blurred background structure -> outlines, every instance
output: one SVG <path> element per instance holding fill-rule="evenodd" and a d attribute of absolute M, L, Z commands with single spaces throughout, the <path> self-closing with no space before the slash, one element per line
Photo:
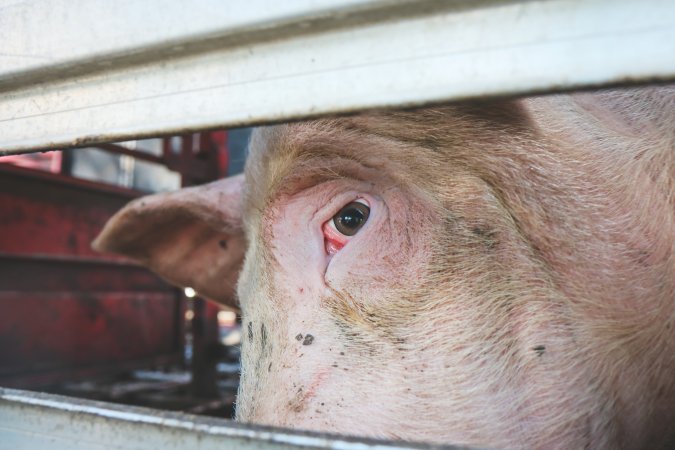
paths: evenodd
<path fill-rule="evenodd" d="M 101 400 L 231 418 L 238 381 L 240 329 L 238 315 L 196 296 L 193 290 L 172 287 L 145 269 L 117 257 L 95 253 L 89 246 L 109 217 L 129 201 L 144 194 L 204 183 L 243 171 L 250 128 L 97 145 L 93 147 L 0 157 L 0 385 Z"/>

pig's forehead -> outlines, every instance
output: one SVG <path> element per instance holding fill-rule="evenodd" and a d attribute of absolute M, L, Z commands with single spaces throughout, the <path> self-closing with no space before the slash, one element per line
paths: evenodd
<path fill-rule="evenodd" d="M 485 135 L 485 123 L 500 124 L 500 128 L 522 128 L 527 123 L 517 102 L 500 102 L 489 106 L 468 104 L 404 111 L 373 112 L 338 118 L 331 118 L 258 128 L 252 136 L 246 170 L 245 209 L 244 214 L 263 210 L 282 188 L 289 175 L 303 177 L 302 171 L 316 161 L 336 159 L 370 162 L 379 167 L 400 157 L 403 146 L 409 154 L 411 148 L 416 147 L 414 153 L 419 162 L 427 155 L 452 146 L 452 142 L 466 142 L 478 133 Z"/>
<path fill-rule="evenodd" d="M 302 170 L 311 161 L 326 160 L 339 156 L 354 154 L 368 137 L 368 128 L 363 126 L 363 121 L 358 118 L 342 119 L 326 119 L 257 128 L 252 135 L 246 167 L 246 181 L 244 202 L 247 210 L 262 210 L 282 187 L 289 175 L 302 176 Z"/>
<path fill-rule="evenodd" d="M 384 138 L 388 140 L 428 146 L 447 144 L 447 140 L 465 140 L 476 132 L 476 125 L 489 123 L 498 128 L 515 128 L 522 129 L 533 125 L 530 115 L 521 101 L 496 101 L 488 103 L 466 103 L 449 106 L 423 108 L 411 110 L 377 111 L 349 116 L 330 118 L 257 128 L 254 132 L 251 145 L 248 164 L 255 165 L 271 164 L 274 160 L 283 160 L 309 153 L 314 154 L 327 150 L 338 152 L 358 151 L 359 143 L 374 137 Z"/>
<path fill-rule="evenodd" d="M 247 165 L 258 175 L 273 175 L 272 170 L 294 164 L 296 160 L 311 157 L 326 157 L 363 153 L 366 143 L 375 139 L 413 143 L 428 143 L 429 136 L 434 136 L 440 125 L 447 130 L 452 129 L 452 122 L 462 120 L 455 108 L 447 107 L 412 111 L 374 112 L 345 117 L 330 118 L 257 128 L 253 133 Z M 379 152 L 387 150 L 379 148 Z"/>
<path fill-rule="evenodd" d="M 431 121 L 430 110 L 421 110 L 415 113 L 395 112 L 377 112 L 346 117 L 331 118 L 258 128 L 254 132 L 251 140 L 246 170 L 247 188 L 262 195 L 266 193 L 273 194 L 279 183 L 289 175 L 302 176 L 302 172 L 314 163 L 326 162 L 330 160 L 379 161 L 386 162 L 396 152 L 395 145 L 399 143 L 414 145 L 432 135 L 428 131 L 434 128 L 439 118 L 439 114 L 434 114 Z M 443 119 L 447 122 L 449 116 L 445 113 Z"/>

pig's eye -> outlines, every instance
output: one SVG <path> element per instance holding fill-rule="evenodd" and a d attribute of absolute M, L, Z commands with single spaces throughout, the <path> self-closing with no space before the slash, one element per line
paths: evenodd
<path fill-rule="evenodd" d="M 340 233 L 346 236 L 354 236 L 366 222 L 370 213 L 370 209 L 367 203 L 363 200 L 357 200 L 346 205 L 334 216 L 332 220 L 336 230 Z"/>

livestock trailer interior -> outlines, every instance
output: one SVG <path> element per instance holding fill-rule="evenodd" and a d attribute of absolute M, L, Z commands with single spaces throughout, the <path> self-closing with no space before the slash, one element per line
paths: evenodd
<path fill-rule="evenodd" d="M 200 298 L 193 298 L 140 267 L 122 259 L 93 251 L 90 244 L 107 220 L 125 204 L 144 193 L 209 182 L 241 168 L 237 161 L 229 165 L 231 150 L 236 148 L 236 133 L 231 143 L 226 132 L 221 131 L 160 139 L 101 145 L 86 149 L 7 156 L 0 159 L 3 232 L 0 241 L 1 281 L 0 358 L 0 385 L 98 399 L 231 416 L 237 384 L 238 354 L 234 348 L 220 348 L 220 330 L 234 338 L 238 331 L 234 312 L 220 310 Z M 216 386 L 228 384 L 221 397 Z M 218 367 L 228 373 L 219 380 Z M 231 317 L 229 325 L 220 319 Z"/>

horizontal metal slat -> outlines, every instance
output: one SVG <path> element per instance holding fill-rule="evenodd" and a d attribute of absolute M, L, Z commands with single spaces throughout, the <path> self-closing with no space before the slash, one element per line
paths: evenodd
<path fill-rule="evenodd" d="M 6 6 L 1 11 L 4 41 L 14 43 L 19 60 L 0 73 L 0 150 L 6 152 L 72 146 L 193 130 L 270 122 L 374 108 L 410 106 L 470 98 L 543 92 L 622 83 L 675 79 L 675 3 L 668 0 L 623 0 L 475 1 L 393 1 L 267 2 L 260 0 L 226 3 L 204 0 L 189 3 L 197 12 L 214 11 L 207 19 L 199 19 L 181 6 L 145 1 L 156 8 L 143 22 L 149 30 L 170 29 L 174 32 L 139 32 L 139 7 L 109 9 L 104 0 L 86 2 L 56 1 L 45 7 L 45 0 Z M 43 55 L 43 61 L 33 61 L 46 39 L 57 39 L 52 55 Z M 42 10 L 66 19 L 45 21 Z M 77 22 L 77 37 L 67 28 Z M 26 34 L 43 26 L 35 35 Z"/>
<path fill-rule="evenodd" d="M 115 405 L 54 395 L 0 388 L 0 449 L 10 449 L 14 450 L 44 448 L 55 450 L 100 449 L 214 449 L 236 449 L 240 450 L 263 449 L 332 449 L 355 450 L 416 449 L 460 449 L 452 446 L 436 446 L 357 439 L 337 436 L 244 425 L 225 420 L 136 407 Z"/>
<path fill-rule="evenodd" d="M 0 251 L 0 293 L 7 291 L 18 291 L 15 293 L 43 292 L 64 293 L 109 292 L 113 291 L 142 293 L 147 292 L 163 293 L 169 296 L 175 296 L 175 290 L 150 271 L 133 263 L 99 258 L 76 257 L 65 255 L 7 253 Z"/>

